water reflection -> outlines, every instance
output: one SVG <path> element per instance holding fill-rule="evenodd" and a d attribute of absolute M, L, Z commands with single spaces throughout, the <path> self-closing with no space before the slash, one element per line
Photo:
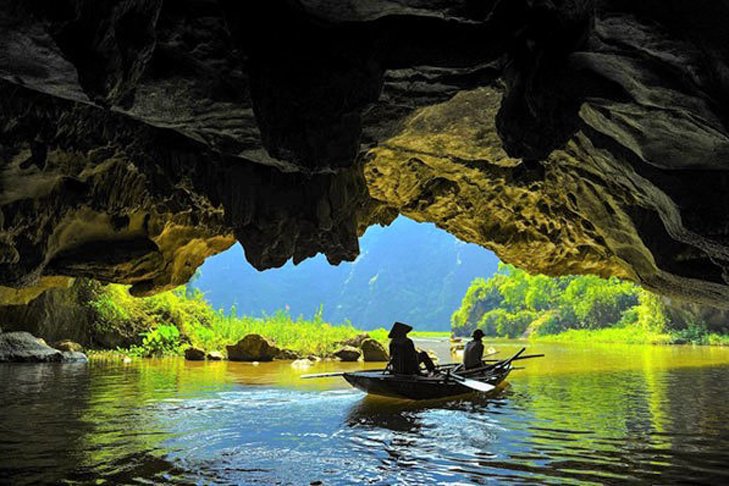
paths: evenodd
<path fill-rule="evenodd" d="M 342 379 L 300 381 L 300 373 L 363 367 L 359 364 L 324 363 L 303 372 L 286 364 L 191 363 L 180 360 L 142 360 L 129 364 L 93 361 L 87 365 L 0 366 L 0 484 L 86 484 L 94 482 L 113 484 L 304 484 L 321 480 L 324 484 L 571 483 L 617 484 L 626 482 L 726 484 L 729 480 L 729 428 L 725 419 L 729 414 L 729 350 L 701 348 L 619 347 L 541 345 L 531 351 L 547 353 L 548 359 L 528 361 L 527 369 L 513 374 L 506 389 L 491 398 L 475 395 L 428 402 L 409 402 L 366 396 L 348 387 Z M 520 344 L 499 343 L 504 356 Z"/>

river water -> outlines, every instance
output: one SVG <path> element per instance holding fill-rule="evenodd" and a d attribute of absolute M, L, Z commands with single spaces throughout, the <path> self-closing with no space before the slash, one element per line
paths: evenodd
<path fill-rule="evenodd" d="M 547 357 L 522 362 L 526 369 L 513 372 L 506 387 L 493 397 L 473 396 L 423 403 L 371 398 L 349 387 L 341 378 L 300 381 L 300 373 L 360 368 L 362 364 L 322 363 L 308 370 L 294 370 L 286 361 L 257 365 L 228 362 L 190 363 L 180 359 L 120 361 L 94 360 L 87 364 L 47 365 L 0 365 L 0 484 L 211 484 L 280 485 L 509 484 L 598 484 L 651 483 L 729 484 L 729 349 L 698 347 L 530 344 L 528 353 L 545 353 Z M 518 350 L 522 343 L 493 343 L 502 357 Z M 420 343 L 447 355 L 445 342 Z"/>

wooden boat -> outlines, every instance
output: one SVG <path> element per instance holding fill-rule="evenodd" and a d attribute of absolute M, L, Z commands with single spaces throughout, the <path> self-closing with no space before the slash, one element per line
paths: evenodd
<path fill-rule="evenodd" d="M 442 372 L 432 376 L 406 375 L 396 375 L 381 371 L 365 371 L 346 373 L 342 374 L 346 381 L 356 388 L 368 393 L 383 396 L 416 400 L 434 399 L 455 396 L 474 392 L 474 389 L 465 385 L 458 380 L 459 377 L 469 378 L 496 387 L 504 381 L 512 370 L 510 362 L 508 365 L 496 368 L 490 371 L 461 373 L 450 370 L 438 370 Z"/>
<path fill-rule="evenodd" d="M 453 363 L 436 367 L 436 373 L 431 376 L 417 375 L 400 375 L 391 373 L 388 368 L 384 369 L 353 372 L 334 372 L 304 375 L 300 378 L 327 378 L 337 376 L 341 376 L 353 386 L 367 393 L 389 397 L 417 400 L 434 399 L 455 396 L 476 391 L 487 392 L 495 390 L 508 376 L 514 368 L 512 363 L 517 360 L 540 357 L 544 355 L 522 355 L 526 348 L 523 348 L 511 358 L 501 360 L 491 359 L 485 359 L 482 366 L 474 369 L 464 370 L 461 364 Z"/>

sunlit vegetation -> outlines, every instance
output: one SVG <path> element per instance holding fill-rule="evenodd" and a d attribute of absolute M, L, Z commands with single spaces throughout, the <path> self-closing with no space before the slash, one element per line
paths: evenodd
<path fill-rule="evenodd" d="M 100 330 L 124 329 L 137 331 L 142 341 L 124 351 L 131 355 L 144 356 L 157 356 L 181 354 L 187 346 L 193 346 L 209 351 L 224 351 L 226 345 L 233 344 L 248 334 L 255 333 L 272 339 L 279 347 L 307 354 L 325 355 L 334 351 L 340 342 L 365 332 L 355 328 L 349 323 L 333 326 L 323 320 L 321 307 L 312 320 L 306 320 L 302 317 L 294 318 L 284 310 L 262 317 L 238 316 L 235 308 L 226 311 L 213 309 L 199 290 L 185 287 L 146 298 L 134 298 L 128 292 L 126 286 L 113 284 L 97 288 L 90 304 L 95 311 L 95 321 Z M 367 331 L 371 337 L 386 342 L 387 333 L 383 328 L 373 331 Z"/>
<path fill-rule="evenodd" d="M 510 265 L 501 264 L 497 273 L 489 279 L 476 279 L 469 288 L 460 308 L 452 315 L 452 330 L 457 335 L 466 336 L 479 327 L 488 337 L 527 337 L 538 340 L 573 342 L 607 342 L 669 344 L 686 343 L 720 345 L 729 344 L 729 337 L 710 332 L 705 323 L 698 321 L 687 324 L 672 322 L 662 300 L 657 296 L 632 283 L 615 278 L 603 279 L 596 276 L 572 276 L 553 278 L 542 275 L 531 275 Z"/>
<path fill-rule="evenodd" d="M 449 337 L 452 333 L 445 331 L 446 332 L 432 331 L 411 331 L 408 336 L 412 338 L 438 338 Z"/>

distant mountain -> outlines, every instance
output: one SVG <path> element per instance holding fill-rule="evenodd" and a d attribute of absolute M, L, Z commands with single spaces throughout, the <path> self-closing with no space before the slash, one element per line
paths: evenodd
<path fill-rule="evenodd" d="M 282 268 L 258 272 L 246 262 L 240 245 L 209 260 L 201 267 L 201 276 L 192 283 L 204 292 L 214 307 L 229 309 L 234 303 L 239 314 L 259 315 L 263 312 L 270 314 L 288 306 L 292 315 L 313 316 L 319 305 L 323 305 L 324 319 L 337 324 L 349 319 L 355 326 L 366 329 L 388 327 L 395 320 L 407 322 L 422 330 L 450 330 L 450 316 L 459 306 L 472 280 L 477 277 L 489 277 L 497 270 L 498 258 L 491 252 L 475 245 L 463 243 L 431 224 L 422 224 L 400 217 L 389 228 L 371 227 L 360 240 L 361 254 L 355 262 L 341 264 L 337 267 L 329 265 L 323 255 L 307 260 L 296 266 L 289 262 Z"/>

